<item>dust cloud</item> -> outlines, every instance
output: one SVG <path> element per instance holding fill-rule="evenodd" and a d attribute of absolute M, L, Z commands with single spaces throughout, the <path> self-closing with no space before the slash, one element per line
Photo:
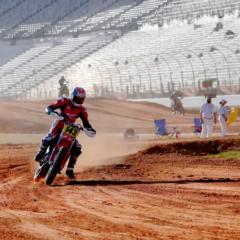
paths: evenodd
<path fill-rule="evenodd" d="M 90 138 L 86 136 L 80 135 L 79 141 L 82 146 L 82 154 L 79 158 L 76 168 L 79 170 L 91 167 L 121 163 L 126 155 L 134 153 L 142 148 L 144 144 L 139 141 L 126 141 L 122 135 L 106 134 L 97 134 L 94 138 Z"/>
<path fill-rule="evenodd" d="M 98 134 L 93 138 L 86 137 L 83 133 L 79 135 L 78 140 L 82 146 L 82 153 L 79 158 L 76 167 L 76 171 L 82 171 L 90 167 L 95 167 L 114 164 L 122 163 L 127 155 L 134 153 L 143 148 L 146 143 L 142 141 L 133 141 L 125 140 L 122 134 Z M 29 169 L 32 174 L 34 174 L 36 166 L 36 162 L 34 160 L 35 155 L 39 149 L 41 143 L 41 139 L 47 134 L 0 134 L 0 143 L 5 144 L 16 144 L 20 146 L 23 144 L 31 149 L 31 153 L 25 157 L 29 158 Z"/>

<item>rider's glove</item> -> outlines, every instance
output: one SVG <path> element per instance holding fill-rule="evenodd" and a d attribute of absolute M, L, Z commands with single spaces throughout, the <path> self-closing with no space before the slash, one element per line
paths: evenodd
<path fill-rule="evenodd" d="M 45 112 L 49 115 L 54 111 L 49 107 L 48 106 L 45 110 Z"/>
<path fill-rule="evenodd" d="M 87 128 L 88 131 L 92 131 L 95 135 L 96 134 L 96 130 L 92 128 Z"/>
<path fill-rule="evenodd" d="M 85 128 L 84 131 L 86 135 L 90 137 L 94 137 L 96 134 L 96 130 L 92 128 Z"/>

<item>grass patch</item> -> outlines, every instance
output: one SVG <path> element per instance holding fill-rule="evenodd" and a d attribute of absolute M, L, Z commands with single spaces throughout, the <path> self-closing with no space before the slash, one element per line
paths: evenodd
<path fill-rule="evenodd" d="M 240 161 L 240 151 L 236 151 L 236 150 L 234 151 L 228 151 L 222 152 L 218 154 L 211 154 L 206 157 L 210 158 L 216 158 L 231 159 L 239 159 Z"/>

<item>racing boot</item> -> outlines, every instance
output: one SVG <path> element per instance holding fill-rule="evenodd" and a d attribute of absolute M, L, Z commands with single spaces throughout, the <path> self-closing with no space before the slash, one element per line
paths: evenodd
<path fill-rule="evenodd" d="M 74 172 L 74 167 L 76 163 L 76 160 L 72 155 L 69 160 L 66 172 L 66 174 L 69 178 L 73 178 L 75 177 Z"/>
<path fill-rule="evenodd" d="M 36 155 L 35 157 L 35 161 L 40 162 L 40 161 L 44 156 L 48 147 L 49 146 L 45 146 L 43 143 L 40 147 L 39 151 Z"/>

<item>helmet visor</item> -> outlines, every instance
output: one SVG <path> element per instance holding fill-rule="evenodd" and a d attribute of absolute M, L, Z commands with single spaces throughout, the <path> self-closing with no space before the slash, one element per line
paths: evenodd
<path fill-rule="evenodd" d="M 82 104 L 84 102 L 85 98 L 86 97 L 80 97 L 74 96 L 72 100 L 74 101 L 72 102 L 75 102 L 77 104 Z"/>

